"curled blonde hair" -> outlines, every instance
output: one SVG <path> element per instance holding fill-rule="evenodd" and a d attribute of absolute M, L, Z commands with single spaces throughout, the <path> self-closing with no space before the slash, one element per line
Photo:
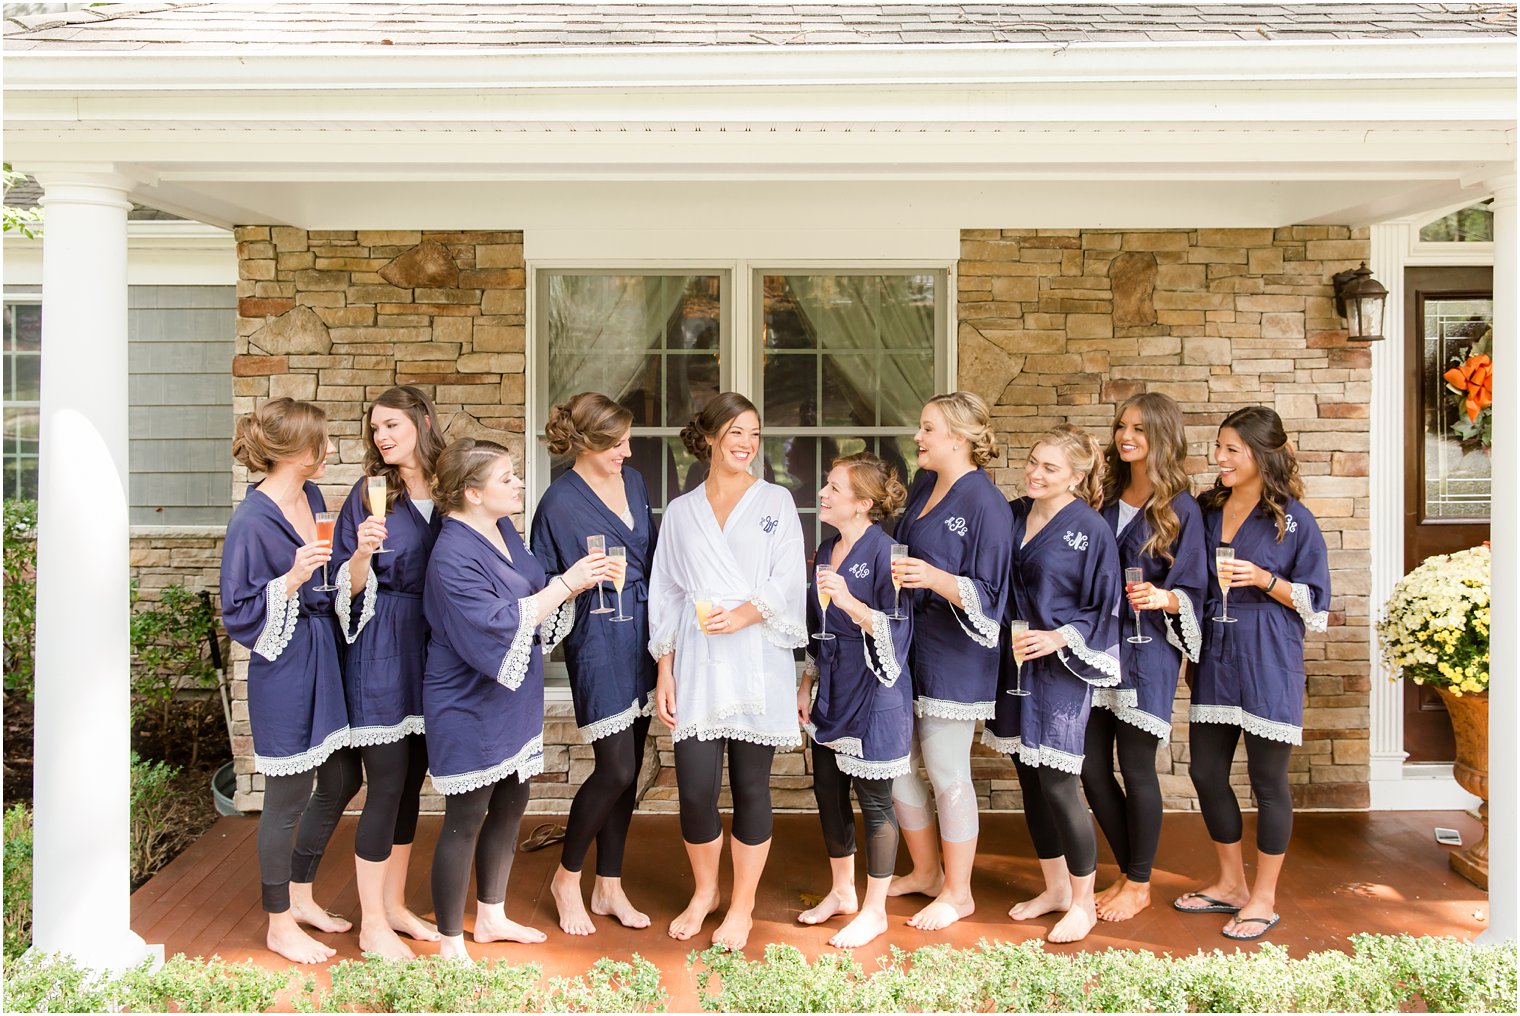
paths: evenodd
<path fill-rule="evenodd" d="M 1059 425 L 1049 430 L 1036 441 L 1034 447 L 1042 445 L 1058 449 L 1065 455 L 1072 469 L 1084 475 L 1073 490 L 1075 494 L 1096 510 L 1102 508 L 1104 488 L 1103 479 L 1105 468 L 1102 446 L 1096 438 L 1084 430 L 1068 423 Z"/>
<path fill-rule="evenodd" d="M 506 448 L 495 442 L 466 437 L 451 442 L 437 458 L 433 483 L 433 496 L 437 510 L 447 513 L 461 511 L 465 502 L 465 490 L 482 486 L 489 477 L 492 466 L 499 458 L 510 454 Z"/>
<path fill-rule="evenodd" d="M 232 446 L 233 457 L 252 472 L 268 474 L 278 462 L 309 457 L 316 463 L 326 457 L 328 439 L 326 414 L 322 409 L 312 404 L 282 397 L 265 401 L 252 412 L 241 417 L 236 421 Z"/>
<path fill-rule="evenodd" d="M 872 506 L 867 515 L 872 523 L 878 523 L 897 514 L 906 502 L 907 493 L 897 474 L 883 459 L 869 452 L 861 452 L 833 459 L 832 466 L 846 468 L 849 474 L 851 490 L 857 498 L 871 500 Z"/>
<path fill-rule="evenodd" d="M 972 462 L 978 467 L 984 467 L 999 456 L 1000 450 L 992 425 L 989 405 L 981 396 L 971 392 L 957 391 L 946 394 L 935 395 L 926 405 L 936 406 L 952 432 L 962 437 L 969 443 Z"/>
<path fill-rule="evenodd" d="M 604 451 L 616 445 L 633 422 L 633 413 L 600 393 L 582 392 L 551 408 L 545 431 L 549 451 L 555 455 L 562 455 Z"/>

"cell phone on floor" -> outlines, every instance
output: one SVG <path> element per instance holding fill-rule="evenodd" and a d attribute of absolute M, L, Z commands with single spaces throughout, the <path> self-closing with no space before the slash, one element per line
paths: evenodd
<path fill-rule="evenodd" d="M 1435 827 L 1434 832 L 1435 838 L 1438 843 L 1445 845 L 1458 846 L 1462 846 L 1462 839 L 1458 830 L 1444 827 Z"/>

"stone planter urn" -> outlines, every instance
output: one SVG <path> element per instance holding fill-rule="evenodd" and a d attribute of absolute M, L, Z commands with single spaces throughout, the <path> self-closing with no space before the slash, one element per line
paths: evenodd
<path fill-rule="evenodd" d="M 1449 864 L 1454 871 L 1483 889 L 1488 889 L 1488 774 L 1489 704 L 1487 692 L 1457 696 L 1442 687 L 1436 687 L 1451 717 L 1456 743 L 1456 758 L 1453 769 L 1454 778 L 1460 786 L 1483 801 L 1479 813 L 1483 828 L 1482 836 L 1475 846 L 1451 853 Z"/>

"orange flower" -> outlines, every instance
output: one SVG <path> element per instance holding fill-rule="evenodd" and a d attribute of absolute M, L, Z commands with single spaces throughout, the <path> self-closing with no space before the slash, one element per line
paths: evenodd
<path fill-rule="evenodd" d="M 1455 367 L 1444 373 L 1443 378 L 1455 393 L 1464 396 L 1464 404 L 1470 420 L 1475 423 L 1482 410 L 1492 404 L 1492 362 L 1489 354 L 1478 354 L 1468 358 L 1460 367 Z"/>

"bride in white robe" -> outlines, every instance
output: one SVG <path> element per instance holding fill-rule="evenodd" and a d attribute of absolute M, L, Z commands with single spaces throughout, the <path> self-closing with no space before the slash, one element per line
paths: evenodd
<path fill-rule="evenodd" d="M 717 804 L 725 748 L 734 803 L 733 850 L 735 877 L 730 909 L 712 938 L 715 943 L 742 949 L 749 933 L 755 890 L 769 850 L 771 823 L 769 772 L 775 749 L 801 746 L 795 703 L 797 681 L 793 650 L 805 644 L 806 561 L 800 520 L 788 490 L 754 477 L 749 471 L 761 451 L 759 416 L 749 400 L 730 392 L 714 397 L 681 434 L 689 450 L 712 465 L 701 487 L 672 501 L 664 512 L 649 585 L 650 651 L 659 663 L 656 711 L 673 733 L 683 835 L 696 883 L 690 906 L 670 924 L 670 936 L 682 940 L 695 936 L 718 903 L 717 871 L 723 843 Z M 698 602 L 708 604 L 705 630 L 699 626 Z"/>

